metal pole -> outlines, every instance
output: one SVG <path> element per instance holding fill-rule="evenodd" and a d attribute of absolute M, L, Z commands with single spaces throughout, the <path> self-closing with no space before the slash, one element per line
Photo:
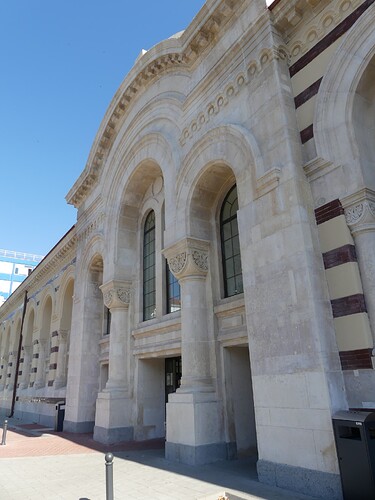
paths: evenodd
<path fill-rule="evenodd" d="M 106 500 L 114 500 L 113 489 L 113 458 L 114 458 L 112 453 L 108 452 L 105 456 L 106 474 Z"/>
<path fill-rule="evenodd" d="M 6 445 L 6 437 L 8 422 L 8 420 L 5 420 L 3 425 L 3 429 L 2 440 L 1 445 Z"/>

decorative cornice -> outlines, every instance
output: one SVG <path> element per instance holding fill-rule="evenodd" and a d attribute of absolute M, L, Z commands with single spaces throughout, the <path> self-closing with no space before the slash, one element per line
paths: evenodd
<path fill-rule="evenodd" d="M 201 22 L 200 27 L 188 28 L 181 37 L 173 40 L 173 49 L 168 53 L 159 54 L 152 59 L 152 54 L 156 51 L 157 47 L 139 58 L 129 76 L 129 80 L 123 89 L 119 89 L 117 98 L 115 103 L 104 119 L 85 168 L 81 175 L 67 195 L 65 200 L 77 208 L 81 205 L 98 182 L 100 171 L 107 153 L 112 145 L 123 117 L 131 105 L 135 96 L 145 89 L 148 84 L 171 69 L 182 66 L 190 68 L 207 47 L 218 40 L 224 31 L 223 29 L 225 25 L 241 5 L 242 0 L 222 0 L 212 12 L 207 9 L 201 11 Z M 168 45 L 166 40 L 159 45 Z"/>
<path fill-rule="evenodd" d="M 206 276 L 208 269 L 208 257 L 209 243 L 208 241 L 191 238 L 185 238 L 163 250 L 163 254 L 167 258 L 169 267 L 171 271 L 177 279 L 180 279 L 190 277 Z"/>
<path fill-rule="evenodd" d="M 263 71 L 266 66 L 275 60 L 284 60 L 288 58 L 287 49 L 283 46 L 274 46 L 261 49 L 257 59 L 252 59 L 248 64 L 245 72 L 241 71 L 228 83 L 222 89 L 214 98 L 210 100 L 202 111 L 192 119 L 188 126 L 184 128 L 179 140 L 182 147 L 199 132 L 203 129 L 207 127 L 208 123 L 217 115 L 218 115 L 231 100 L 238 95 L 240 91 Z"/>
<path fill-rule="evenodd" d="M 266 172 L 262 177 L 257 179 L 256 184 L 256 198 L 259 198 L 264 195 L 277 188 L 279 184 L 280 179 L 281 175 L 281 168 L 276 167 Z"/>
<path fill-rule="evenodd" d="M 273 6 L 271 4 L 272 17 L 275 27 L 288 39 L 292 39 L 301 26 L 307 26 L 297 40 L 293 41 L 290 47 L 291 53 L 291 57 L 295 59 L 301 56 L 320 40 L 346 17 L 359 6 L 362 0 L 342 0 L 338 2 L 332 2 L 332 0 L 289 0 L 279 2 Z M 312 20 L 314 24 L 309 25 Z"/>
<path fill-rule="evenodd" d="M 23 307 L 23 301 L 25 292 L 27 289 L 29 298 L 34 294 L 39 286 L 43 286 L 48 282 L 52 280 L 60 273 L 64 271 L 71 264 L 75 262 L 75 251 L 77 240 L 75 226 L 73 226 L 50 251 L 47 255 L 21 284 L 17 289 L 0 308 L 0 313 L 2 317 L 7 317 L 10 313 Z"/>
<path fill-rule="evenodd" d="M 112 280 L 101 286 L 100 288 L 103 294 L 104 303 L 107 308 L 111 310 L 117 308 L 125 308 L 129 307 L 133 294 L 133 290 L 131 286 L 131 282 L 127 282 Z"/>
<path fill-rule="evenodd" d="M 327 174 L 340 167 L 340 165 L 334 164 L 330 161 L 317 157 L 305 164 L 303 168 L 306 175 L 309 181 L 311 182 Z"/>

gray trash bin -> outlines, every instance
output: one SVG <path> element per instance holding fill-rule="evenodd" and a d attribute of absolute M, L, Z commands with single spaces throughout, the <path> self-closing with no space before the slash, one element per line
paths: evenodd
<path fill-rule="evenodd" d="M 375 411 L 359 411 L 349 410 L 337 412 L 333 417 L 333 425 L 338 458 L 344 499 L 347 500 L 375 500 Z"/>
<path fill-rule="evenodd" d="M 55 431 L 59 432 L 63 431 L 63 425 L 65 414 L 65 401 L 61 401 L 56 404 L 55 429 Z"/>

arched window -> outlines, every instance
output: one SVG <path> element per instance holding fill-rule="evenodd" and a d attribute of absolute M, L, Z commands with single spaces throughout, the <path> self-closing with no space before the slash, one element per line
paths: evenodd
<path fill-rule="evenodd" d="M 220 226 L 224 285 L 225 297 L 229 297 L 243 292 L 243 283 L 239 239 L 237 218 L 238 204 L 237 189 L 235 184 L 227 194 L 222 204 L 220 216 Z"/>
<path fill-rule="evenodd" d="M 155 317 L 156 299 L 155 268 L 155 214 L 152 210 L 148 215 L 145 222 L 144 229 L 143 254 L 143 320 L 147 320 Z"/>

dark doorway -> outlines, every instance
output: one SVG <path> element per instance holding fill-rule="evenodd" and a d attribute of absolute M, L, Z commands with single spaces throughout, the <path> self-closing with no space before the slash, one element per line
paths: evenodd
<path fill-rule="evenodd" d="M 168 395 L 175 392 L 180 387 L 181 379 L 182 361 L 181 357 L 175 357 L 173 358 L 166 358 L 165 361 L 165 402 L 168 403 Z"/>

